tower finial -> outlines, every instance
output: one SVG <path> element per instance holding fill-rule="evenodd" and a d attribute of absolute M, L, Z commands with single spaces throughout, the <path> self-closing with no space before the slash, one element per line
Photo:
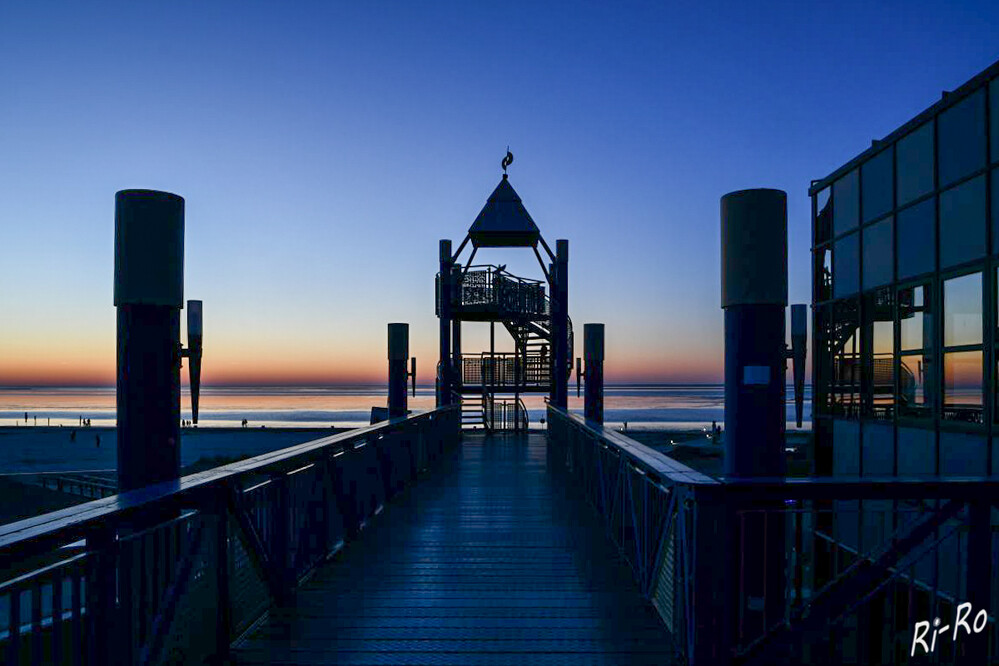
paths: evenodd
<path fill-rule="evenodd" d="M 503 177 L 505 180 L 507 177 L 507 169 L 510 164 L 512 164 L 514 157 L 508 146 L 506 156 L 502 159 Z"/>

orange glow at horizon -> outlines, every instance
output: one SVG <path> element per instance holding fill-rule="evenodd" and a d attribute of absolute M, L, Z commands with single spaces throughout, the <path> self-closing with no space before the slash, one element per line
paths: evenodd
<path fill-rule="evenodd" d="M 384 382 L 387 369 L 382 342 L 363 345 L 359 343 L 321 346 L 306 340 L 297 345 L 271 345 L 257 341 L 238 344 L 206 344 L 202 381 L 206 385 L 279 385 L 378 384 Z M 114 385 L 116 378 L 115 346 L 84 341 L 74 346 L 53 344 L 49 341 L 35 340 L 11 345 L 0 355 L 0 386 L 69 386 Z M 633 349 L 609 349 L 605 367 L 605 379 L 609 383 L 716 383 L 723 380 L 722 354 L 694 354 L 682 349 L 675 349 L 652 355 Z M 423 359 L 436 359 L 436 348 L 432 344 L 411 350 L 418 360 L 418 383 L 433 384 L 435 364 Z M 182 381 L 187 384 L 187 372 L 182 370 Z"/>

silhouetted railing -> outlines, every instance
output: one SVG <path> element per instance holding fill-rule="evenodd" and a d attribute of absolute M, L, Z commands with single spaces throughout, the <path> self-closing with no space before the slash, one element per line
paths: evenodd
<path fill-rule="evenodd" d="M 522 400 L 513 398 L 498 398 L 490 400 L 487 398 L 484 402 L 485 425 L 490 430 L 526 431 L 529 426 L 529 416 Z"/>
<path fill-rule="evenodd" d="M 548 300 L 545 294 L 544 282 L 517 277 L 491 266 L 470 266 L 452 292 L 452 306 L 455 313 L 471 313 L 475 312 L 494 313 L 502 317 L 536 319 L 546 319 L 550 313 Z M 436 311 L 439 316 L 440 310 L 440 275 L 437 274 Z"/>
<path fill-rule="evenodd" d="M 299 583 L 364 527 L 385 502 L 458 441 L 461 422 L 457 405 L 334 435 L 143 489 L 110 497 L 0 527 L 0 649 L 7 663 L 106 664 L 205 663 L 205 657 L 225 658 L 232 640 L 249 628 L 274 601 L 287 600 Z"/>
<path fill-rule="evenodd" d="M 548 406 L 548 434 L 552 461 L 603 517 L 609 534 L 630 564 L 635 577 L 676 640 L 678 663 L 703 664 L 839 663 L 909 663 L 916 623 L 940 617 L 953 633 L 958 605 L 972 603 L 967 625 L 983 609 L 987 620 L 981 634 L 939 637 L 932 655 L 923 654 L 919 645 L 911 663 L 986 663 L 997 655 L 995 609 L 999 607 L 996 542 L 990 516 L 999 493 L 999 479 L 816 478 L 736 481 L 711 478 L 619 433 L 585 421 L 582 417 Z"/>
<path fill-rule="evenodd" d="M 541 388 L 547 391 L 550 386 L 550 358 L 533 353 L 525 357 L 512 353 L 498 353 L 493 356 L 487 353 L 479 354 L 463 354 L 461 360 L 461 380 L 463 386 L 477 389 L 483 386 L 501 389 L 532 388 Z"/>

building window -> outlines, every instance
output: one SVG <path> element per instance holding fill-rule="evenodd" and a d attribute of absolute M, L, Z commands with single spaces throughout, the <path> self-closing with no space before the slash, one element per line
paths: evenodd
<path fill-rule="evenodd" d="M 859 233 L 853 233 L 835 242 L 833 257 L 833 284 L 834 296 L 838 298 L 856 293 L 859 289 Z"/>
<path fill-rule="evenodd" d="M 832 210 L 833 206 L 830 187 L 826 187 L 815 196 L 816 215 L 815 220 L 815 245 L 828 240 L 832 237 L 832 229 L 833 217 Z"/>
<path fill-rule="evenodd" d="M 897 214 L 898 264 L 898 276 L 900 280 L 930 272 L 935 269 L 936 240 L 935 225 L 936 201 L 931 198 L 901 211 Z"/>
<path fill-rule="evenodd" d="M 985 176 L 980 176 L 940 194 L 940 255 L 941 269 L 976 259 L 985 254 L 986 188 Z"/>
<path fill-rule="evenodd" d="M 934 190 L 933 125 L 930 121 L 897 142 L 896 147 L 896 156 L 897 168 L 896 177 L 898 205 L 902 206 Z"/>
<path fill-rule="evenodd" d="M 990 126 L 990 148 L 991 154 L 990 158 L 992 162 L 999 161 L 999 79 L 994 79 L 989 85 Z"/>
<path fill-rule="evenodd" d="M 867 222 L 877 218 L 891 211 L 893 207 L 893 185 L 894 177 L 893 150 L 890 148 L 883 151 L 865 163 L 861 168 L 863 220 Z"/>
<path fill-rule="evenodd" d="M 977 351 L 944 352 L 944 396 L 943 419 L 973 423 L 982 423 L 983 379 L 982 351 Z"/>
<path fill-rule="evenodd" d="M 858 173 L 855 169 L 838 180 L 833 185 L 833 226 L 835 235 L 839 235 L 856 227 L 859 221 L 859 180 Z"/>
<path fill-rule="evenodd" d="M 995 373 L 994 398 L 994 420 L 999 421 L 999 371 Z M 996 313 L 994 323 L 994 341 L 996 345 L 996 353 L 994 357 L 997 363 L 999 363 L 999 307 L 995 307 Z M 997 266 L 994 273 L 993 292 L 994 295 L 999 295 L 999 266 Z M 993 464 L 999 464 L 999 460 L 993 458 Z M 996 369 L 999 370 L 999 365 Z"/>
<path fill-rule="evenodd" d="M 815 253 L 816 271 L 815 286 L 816 284 L 816 302 L 822 302 L 832 298 L 832 253 L 830 248 L 827 246 L 818 249 Z"/>
<path fill-rule="evenodd" d="M 945 187 L 984 167 L 986 163 L 985 91 L 980 89 L 938 116 L 938 162 L 940 186 Z"/>
<path fill-rule="evenodd" d="M 991 211 L 992 237 L 992 249 L 993 253 L 999 253 L 999 169 L 991 171 Z M 999 109 L 996 109 L 996 115 L 999 116 Z"/>
<path fill-rule="evenodd" d="M 901 288 L 898 292 L 898 313 L 900 333 L 899 395 L 898 408 L 901 416 L 918 417 L 931 415 L 933 410 L 932 356 L 934 321 L 932 314 L 932 295 L 929 283 Z"/>
<path fill-rule="evenodd" d="M 866 417 L 881 420 L 890 420 L 894 417 L 895 371 L 894 320 L 893 296 L 890 288 L 882 288 L 865 295 L 863 312 L 865 324 L 864 371 L 864 413 Z"/>
<path fill-rule="evenodd" d="M 859 414 L 861 377 L 860 356 L 860 332 L 857 302 L 852 299 L 833 304 L 827 342 L 831 361 L 831 380 L 828 385 L 830 407 L 833 414 L 853 417 Z"/>
<path fill-rule="evenodd" d="M 973 273 L 945 280 L 943 290 L 944 337 L 943 374 L 943 419 L 972 423 L 982 423 L 983 390 L 982 313 L 982 273 Z"/>
<path fill-rule="evenodd" d="M 814 349 L 815 361 L 813 383 L 813 410 L 817 413 L 827 414 L 831 412 L 830 389 L 833 376 L 832 348 L 835 337 L 835 329 L 832 315 L 833 307 L 829 305 L 816 305 L 814 309 Z M 817 427 L 818 421 L 813 420 L 813 427 Z"/>
<path fill-rule="evenodd" d="M 888 284 L 892 281 L 893 277 L 894 258 L 893 254 L 893 218 L 888 218 L 863 229 L 863 288 L 867 289 Z"/>
<path fill-rule="evenodd" d="M 944 346 L 948 348 L 959 346 L 978 345 L 982 344 L 982 275 L 976 272 L 944 281 Z"/>

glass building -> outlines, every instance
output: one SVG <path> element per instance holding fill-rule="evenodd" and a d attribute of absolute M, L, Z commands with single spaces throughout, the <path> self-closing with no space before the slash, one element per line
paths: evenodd
<path fill-rule="evenodd" d="M 812 183 L 813 321 L 813 405 L 817 473 L 874 476 L 982 475 L 999 473 L 999 370 L 999 304 L 999 61 L 828 176 Z"/>

